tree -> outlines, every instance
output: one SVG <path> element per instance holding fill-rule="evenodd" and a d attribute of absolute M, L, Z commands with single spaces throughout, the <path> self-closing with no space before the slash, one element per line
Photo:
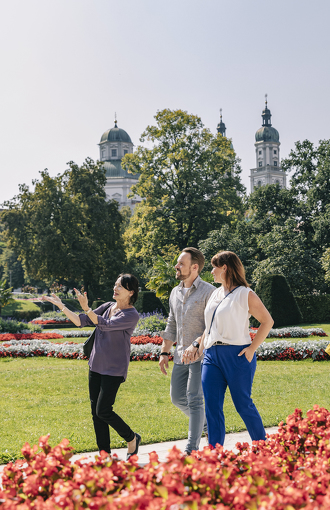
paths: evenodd
<path fill-rule="evenodd" d="M 96 164 L 89 157 L 81 167 L 72 162 L 69 163 L 69 168 L 61 175 L 51 178 L 47 170 L 40 172 L 41 180 L 34 181 L 35 189 L 32 193 L 25 184 L 20 186 L 20 194 L 4 204 L 7 208 L 2 215 L 10 248 L 16 252 L 27 274 L 36 280 L 44 280 L 51 284 L 55 279 L 61 283 L 72 282 L 76 284 L 82 284 L 92 300 L 103 289 L 112 284 L 123 266 L 125 259 L 122 239 L 120 233 L 122 220 L 116 201 L 106 202 L 104 185 L 106 181 L 105 172 L 100 163 Z"/>
<path fill-rule="evenodd" d="M 199 248 L 205 256 L 206 263 L 205 267 L 208 269 L 212 268 L 210 262 L 213 256 L 220 251 L 226 250 L 235 252 L 240 258 L 246 271 L 247 280 L 251 283 L 252 278 L 252 274 L 260 257 L 260 250 L 257 244 L 257 239 L 258 231 L 256 231 L 253 223 L 246 219 L 238 221 L 234 229 L 225 224 L 220 230 L 216 230 L 209 232 L 207 238 L 199 242 Z"/>
<path fill-rule="evenodd" d="M 265 274 L 280 274 L 285 276 L 293 293 L 297 295 L 308 293 L 321 289 L 324 284 L 324 276 L 320 262 L 318 257 L 312 249 L 308 249 L 304 232 L 299 230 L 294 219 L 288 219 L 283 226 L 278 225 L 274 225 L 271 231 L 264 235 L 259 235 L 258 240 L 258 245 L 262 252 L 265 258 L 259 262 L 252 275 L 254 283 L 256 285 Z"/>
<path fill-rule="evenodd" d="M 156 292 L 156 296 L 163 299 L 168 300 L 172 289 L 180 283 L 175 277 L 176 272 L 175 265 L 177 261 L 178 255 L 176 255 L 172 261 L 168 261 L 158 255 L 152 269 L 150 278 L 146 286 L 147 288 Z"/>
<path fill-rule="evenodd" d="M 321 254 L 325 246 L 329 246 L 330 239 L 327 228 L 322 226 L 328 221 L 330 208 L 330 140 L 320 140 L 318 148 L 311 142 L 307 140 L 301 142 L 296 142 L 295 149 L 290 152 L 289 157 L 282 161 L 282 166 L 284 170 L 294 172 L 291 178 L 290 182 L 294 195 L 295 200 L 300 203 L 301 215 L 301 228 L 303 228 L 309 243 L 314 245 Z M 321 244 L 317 244 L 322 240 Z"/>
<path fill-rule="evenodd" d="M 152 258 L 158 254 L 165 254 L 169 247 L 180 250 L 188 246 L 196 246 L 208 231 L 221 228 L 225 224 L 232 224 L 243 214 L 242 196 L 245 189 L 240 180 L 241 170 L 230 141 L 220 134 L 214 135 L 204 128 L 200 118 L 180 110 L 173 111 L 166 109 L 155 114 L 156 126 L 148 126 L 140 138 L 141 142 L 151 142 L 152 148 L 139 146 L 135 152 L 124 157 L 122 163 L 131 173 L 140 174 L 139 182 L 132 188 L 132 195 L 139 195 L 143 200 L 135 209 L 128 229 L 125 234 L 128 255 L 132 258 L 138 257 L 151 263 Z"/>
<path fill-rule="evenodd" d="M 282 161 L 282 167 L 286 172 L 294 171 L 290 181 L 291 186 L 295 191 L 296 197 L 305 202 L 309 212 L 317 214 L 324 211 L 327 204 L 330 204 L 330 140 L 321 140 L 316 148 L 312 142 L 306 140 L 302 142 L 296 142 L 295 149 L 290 152 L 289 157 Z"/>
<path fill-rule="evenodd" d="M 330 284 L 330 248 L 327 248 L 324 253 L 321 259 L 321 261 L 322 267 L 325 273 L 325 281 Z"/>
<path fill-rule="evenodd" d="M 13 251 L 8 248 L 4 248 L 0 256 L 0 263 L 3 269 L 3 278 L 10 282 L 10 285 L 14 288 L 18 288 L 24 286 L 24 270 L 21 263 L 18 259 L 14 251 Z"/>
<path fill-rule="evenodd" d="M 8 288 L 6 280 L 0 280 L 0 316 L 1 314 L 1 308 L 14 301 L 12 298 L 12 288 Z"/>

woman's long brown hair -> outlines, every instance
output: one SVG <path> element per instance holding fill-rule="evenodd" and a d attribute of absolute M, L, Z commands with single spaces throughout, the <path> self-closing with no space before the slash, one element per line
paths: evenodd
<path fill-rule="evenodd" d="M 227 285 L 230 284 L 232 285 L 249 287 L 245 277 L 245 270 L 243 265 L 240 259 L 234 252 L 228 251 L 222 251 L 213 256 L 211 260 L 211 264 L 216 267 L 221 267 L 225 264 L 227 265 L 226 280 Z"/>

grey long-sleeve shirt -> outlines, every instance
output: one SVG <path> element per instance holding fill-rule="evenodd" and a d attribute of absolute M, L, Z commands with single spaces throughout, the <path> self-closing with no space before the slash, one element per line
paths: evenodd
<path fill-rule="evenodd" d="M 172 290 L 169 301 L 170 311 L 166 328 L 161 334 L 162 338 L 177 343 L 174 355 L 174 363 L 178 364 L 182 364 L 182 355 L 186 348 L 190 346 L 193 341 L 203 334 L 205 328 L 204 311 L 208 300 L 215 289 L 214 286 L 204 281 L 198 276 L 194 281 L 191 287 L 184 296 L 182 282 Z"/>
<path fill-rule="evenodd" d="M 131 347 L 130 338 L 139 319 L 139 315 L 137 311 L 134 307 L 125 309 L 118 311 L 109 319 L 110 308 L 116 303 L 112 302 L 109 309 L 109 302 L 103 304 L 93 311 L 98 317 L 98 324 L 96 327 L 96 331 L 94 344 L 89 361 L 89 366 L 92 371 L 103 375 L 122 376 L 126 379 L 130 357 L 130 351 Z M 80 314 L 81 327 L 89 325 L 95 326 L 89 317 L 85 314 Z"/>

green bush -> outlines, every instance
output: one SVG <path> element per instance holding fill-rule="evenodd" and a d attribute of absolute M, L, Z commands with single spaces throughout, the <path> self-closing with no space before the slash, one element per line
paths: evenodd
<path fill-rule="evenodd" d="M 134 335 L 142 335 L 156 333 L 165 330 L 167 322 L 163 314 L 158 312 L 152 313 L 141 314 L 140 318 L 136 327 L 134 331 Z"/>
<path fill-rule="evenodd" d="M 155 293 L 151 291 L 141 291 L 135 304 L 134 305 L 138 312 L 143 313 L 153 312 L 157 310 L 167 316 L 167 312 L 165 308 L 159 298 L 157 298 Z"/>
<path fill-rule="evenodd" d="M 302 296 L 296 296 L 295 298 L 301 311 L 303 318 L 303 322 L 313 323 L 318 322 L 330 322 L 330 295 L 306 295 Z"/>
<path fill-rule="evenodd" d="M 11 334 L 20 333 L 24 331 L 24 330 L 28 330 L 32 333 L 33 332 L 41 332 L 42 328 L 38 325 L 32 325 L 21 322 L 19 322 L 15 320 L 8 320 L 1 318 L 0 319 L 0 333 L 13 333 Z"/>
<path fill-rule="evenodd" d="M 296 325 L 303 322 L 303 318 L 301 312 L 288 284 L 286 278 L 282 275 L 274 274 L 272 275 L 265 275 L 261 277 L 256 287 L 256 293 L 260 298 L 274 319 L 274 328 L 292 325 Z M 255 319 L 250 322 L 257 326 L 259 323 Z"/>

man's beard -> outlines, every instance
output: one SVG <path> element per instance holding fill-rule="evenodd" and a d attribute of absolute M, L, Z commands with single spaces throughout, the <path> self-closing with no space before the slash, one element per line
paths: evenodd
<path fill-rule="evenodd" d="M 177 272 L 175 278 L 178 280 L 183 281 L 187 279 L 191 276 L 191 270 L 189 270 L 189 273 L 185 275 L 182 275 L 180 270 L 176 270 Z M 177 274 L 178 273 L 180 274 Z"/>

